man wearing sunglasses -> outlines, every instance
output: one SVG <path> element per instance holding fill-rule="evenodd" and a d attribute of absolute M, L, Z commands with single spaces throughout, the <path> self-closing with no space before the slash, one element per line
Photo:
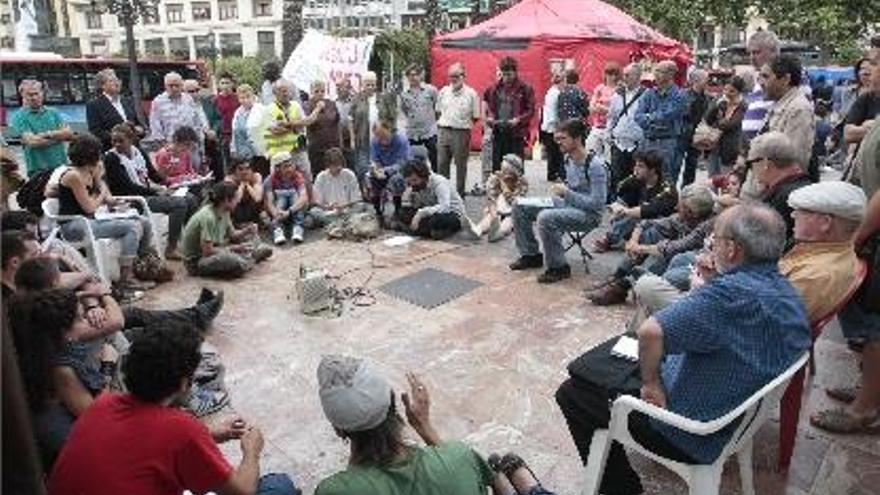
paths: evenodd
<path fill-rule="evenodd" d="M 801 154 L 792 144 L 791 140 L 783 132 L 771 131 L 755 138 L 752 142 L 746 162 L 747 167 L 751 167 L 751 172 L 760 191 L 760 200 L 778 212 L 786 222 L 786 238 L 791 240 L 794 226 L 794 221 L 791 215 L 792 209 L 788 202 L 789 195 L 794 191 L 811 183 L 810 179 L 800 164 Z"/>

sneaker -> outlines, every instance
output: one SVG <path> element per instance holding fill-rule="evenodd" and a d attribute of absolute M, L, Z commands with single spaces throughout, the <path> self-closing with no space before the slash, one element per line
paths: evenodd
<path fill-rule="evenodd" d="M 291 237 L 294 243 L 302 243 L 304 239 L 304 228 L 300 225 L 294 225 L 292 231 L 292 235 Z"/>
<path fill-rule="evenodd" d="M 186 401 L 186 409 L 199 418 L 212 414 L 220 410 L 230 403 L 228 392 L 222 390 L 220 391 L 205 388 L 193 387 Z"/>
<path fill-rule="evenodd" d="M 504 238 L 501 231 L 501 220 L 497 216 L 492 219 L 489 226 L 488 235 L 488 241 L 493 243 L 499 241 Z"/>
<path fill-rule="evenodd" d="M 533 255 L 522 256 L 509 265 L 510 270 L 516 271 L 534 268 L 539 268 L 543 266 L 543 254 L 537 254 Z"/>
<path fill-rule="evenodd" d="M 268 246 L 260 244 L 254 249 L 252 255 L 253 260 L 258 263 L 263 261 L 267 259 L 272 256 L 273 252 L 272 248 Z"/>
<path fill-rule="evenodd" d="M 273 232 L 274 244 L 279 246 L 285 244 L 287 240 L 281 227 L 276 227 Z"/>
<path fill-rule="evenodd" d="M 198 303 L 195 309 L 199 316 L 198 317 L 200 325 L 199 326 L 202 331 L 206 330 L 222 309 L 224 302 L 224 291 L 220 291 L 210 299 Z"/>
<path fill-rule="evenodd" d="M 538 283 L 547 284 L 555 283 L 571 277 L 571 269 L 569 265 L 564 265 L 559 267 L 549 268 L 543 273 L 537 277 Z"/>

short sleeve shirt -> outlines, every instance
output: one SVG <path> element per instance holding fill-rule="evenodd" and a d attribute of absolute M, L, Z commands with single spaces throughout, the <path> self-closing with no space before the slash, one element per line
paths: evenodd
<path fill-rule="evenodd" d="M 27 107 L 23 107 L 12 116 L 11 127 L 14 133 L 21 135 L 27 133 L 38 134 L 61 129 L 65 125 L 60 113 L 54 109 L 44 106 L 37 110 Z M 52 170 L 67 163 L 67 152 L 65 142 L 56 142 L 48 146 L 35 148 L 24 144 L 23 151 L 26 169 L 29 176 L 41 170 Z"/>
<path fill-rule="evenodd" d="M 469 447 L 459 442 L 449 442 L 436 446 L 413 449 L 405 460 L 384 468 L 372 466 L 350 466 L 345 470 L 321 481 L 314 494 L 318 495 L 484 495 L 494 479 L 493 473 L 485 461 Z"/>
<path fill-rule="evenodd" d="M 356 175 L 350 170 L 346 169 L 342 169 L 338 175 L 334 177 L 327 169 L 318 174 L 313 187 L 318 203 L 325 206 L 330 204 L 341 205 L 345 205 L 355 203 L 359 201 L 361 196 L 358 181 Z"/>
<path fill-rule="evenodd" d="M 804 304 L 791 283 L 780 274 L 776 263 L 740 265 L 654 315 L 663 330 L 665 358 L 661 368 L 662 379 L 667 393 L 667 407 L 670 411 L 695 420 L 706 421 L 720 417 L 736 407 L 782 372 L 811 347 L 810 329 Z M 700 463 L 714 462 L 733 430 L 729 428 L 708 436 L 695 436 L 661 423 L 654 423 L 653 427 Z"/>
<path fill-rule="evenodd" d="M 202 254 L 201 246 L 203 242 L 210 242 L 216 246 L 227 244 L 233 229 L 231 218 L 229 213 L 218 214 L 212 205 L 207 204 L 195 213 L 186 224 L 182 234 L 182 246 L 183 256 L 188 260 L 199 259 Z"/>
<path fill-rule="evenodd" d="M 417 140 L 426 139 L 437 134 L 435 109 L 438 99 L 438 92 L 436 88 L 428 84 L 422 84 L 417 88 L 407 88 L 400 94 L 400 108 L 406 119 L 406 132 L 409 139 Z"/>
<path fill-rule="evenodd" d="M 474 121 L 480 117 L 480 108 L 479 97 L 474 89 L 466 85 L 457 91 L 450 85 L 442 88 L 439 93 L 437 103 L 436 110 L 440 115 L 438 121 L 439 127 L 446 127 L 456 129 L 471 129 Z"/>
<path fill-rule="evenodd" d="M 196 171 L 192 163 L 192 156 L 188 153 L 176 153 L 168 148 L 164 148 L 156 153 L 154 160 L 156 169 L 166 176 L 166 185 L 175 185 L 195 175 Z"/>
<path fill-rule="evenodd" d="M 99 397 L 76 422 L 64 448 L 54 466 L 48 485 L 48 493 L 52 495 L 82 494 L 97 495 L 135 495 L 180 494 L 187 490 L 197 493 L 205 493 L 217 489 L 228 481 L 233 473 L 233 468 L 219 450 L 206 426 L 187 412 L 142 401 L 130 395 L 107 393 Z"/>

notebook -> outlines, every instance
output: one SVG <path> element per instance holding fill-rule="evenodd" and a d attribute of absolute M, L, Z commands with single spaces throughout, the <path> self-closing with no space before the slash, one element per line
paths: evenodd
<path fill-rule="evenodd" d="M 626 359 L 630 361 L 637 362 L 638 360 L 638 340 L 623 334 L 618 340 L 611 350 L 611 354 L 616 357 Z"/>

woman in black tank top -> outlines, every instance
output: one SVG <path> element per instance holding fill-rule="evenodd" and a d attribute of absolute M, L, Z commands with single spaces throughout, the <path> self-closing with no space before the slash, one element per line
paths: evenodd
<path fill-rule="evenodd" d="M 117 239 L 121 246 L 119 260 L 120 271 L 119 280 L 120 285 L 130 288 L 139 287 L 134 278 L 133 264 L 136 258 L 147 254 L 151 249 L 151 224 L 148 219 L 138 216 L 130 218 L 96 219 L 95 214 L 102 206 L 117 204 L 103 180 L 102 147 L 100 141 L 90 134 L 78 136 L 72 143 L 68 152 L 70 169 L 61 176 L 58 189 L 59 213 L 63 215 L 80 215 L 86 218 L 96 239 Z M 78 239 L 86 235 L 82 221 L 70 221 L 62 225 L 62 229 L 67 238 Z"/>

